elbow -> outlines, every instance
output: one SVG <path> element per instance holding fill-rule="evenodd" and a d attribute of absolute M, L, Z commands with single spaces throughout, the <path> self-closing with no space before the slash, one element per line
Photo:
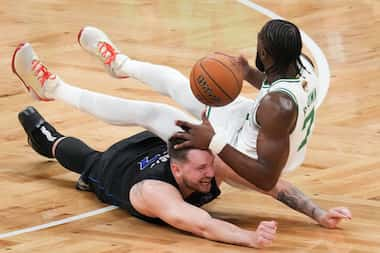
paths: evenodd
<path fill-rule="evenodd" d="M 276 184 L 277 183 L 266 183 L 268 184 L 264 184 L 260 186 L 257 186 L 264 191 L 268 192 L 274 189 L 274 188 Z"/>
<path fill-rule="evenodd" d="M 277 183 L 278 179 L 279 178 L 266 178 L 266 179 L 261 181 L 260 183 L 256 184 L 257 187 L 266 192 L 268 192 L 272 190 L 273 190 Z"/>
<path fill-rule="evenodd" d="M 263 171 L 264 172 L 261 176 L 261 181 L 260 179 L 257 186 L 256 184 L 256 186 L 264 191 L 269 192 L 273 190 L 276 186 L 279 180 L 281 174 L 282 168 L 277 168 L 273 166 L 268 167 L 267 165 Z"/>
<path fill-rule="evenodd" d="M 171 225 L 177 228 L 178 229 L 186 231 L 191 233 L 197 236 L 208 239 L 212 239 L 212 222 L 212 218 L 209 214 L 205 212 L 204 217 L 198 217 L 197 221 L 192 221 L 190 224 L 188 220 L 183 220 L 183 219 L 179 217 L 179 218 L 172 219 L 171 222 L 167 222 Z"/>

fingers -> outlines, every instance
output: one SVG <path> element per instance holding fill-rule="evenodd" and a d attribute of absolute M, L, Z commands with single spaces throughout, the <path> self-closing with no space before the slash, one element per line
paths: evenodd
<path fill-rule="evenodd" d="M 189 133 L 185 132 L 177 132 L 170 138 L 178 138 L 186 140 L 186 141 L 183 142 L 178 144 L 174 145 L 174 149 L 182 149 L 192 147 L 192 143 L 189 139 L 191 138 L 191 135 Z"/>
<path fill-rule="evenodd" d="M 275 221 L 262 221 L 261 223 L 260 221 L 259 227 L 265 227 L 277 229 L 277 222 Z"/>
<path fill-rule="evenodd" d="M 202 113 L 202 123 L 210 124 L 209 123 L 209 121 L 207 115 L 207 110 L 204 110 Z"/>
<path fill-rule="evenodd" d="M 179 150 L 177 149 L 191 148 L 192 146 L 192 145 L 191 141 L 187 141 L 183 142 L 184 143 L 174 145 L 174 149 Z"/>
<path fill-rule="evenodd" d="M 277 224 L 274 222 L 261 222 L 258 227 L 257 230 L 258 233 L 262 233 L 262 234 L 265 238 L 273 240 L 277 230 Z"/>
<path fill-rule="evenodd" d="M 277 230 L 277 227 L 272 228 L 274 227 L 263 226 L 265 227 L 260 228 L 260 230 L 265 232 L 268 233 L 275 234 Z"/>
<path fill-rule="evenodd" d="M 270 241 L 274 240 L 276 235 L 275 234 L 277 233 L 273 232 L 270 232 L 262 231 L 261 230 L 260 235 L 267 240 L 271 240 Z"/>
<path fill-rule="evenodd" d="M 264 247 L 271 245 L 276 236 L 277 227 L 277 223 L 273 221 L 267 222 L 268 221 L 264 221 L 260 223 L 256 231 L 257 235 L 256 243 L 259 248 Z"/>
<path fill-rule="evenodd" d="M 272 240 L 268 240 L 264 238 L 259 236 L 257 239 L 256 246 L 254 247 L 259 248 L 267 247 L 272 245 Z"/>
<path fill-rule="evenodd" d="M 171 137 L 174 138 L 172 137 L 177 138 L 178 138 L 186 140 L 188 140 L 192 137 L 191 136 L 188 132 L 177 132 Z"/>
<path fill-rule="evenodd" d="M 344 207 L 336 207 L 329 210 L 330 217 L 340 218 L 347 219 L 352 219 L 351 211 Z"/>
<path fill-rule="evenodd" d="M 338 212 L 334 210 L 330 210 L 328 214 L 328 217 L 331 218 L 338 218 L 343 219 L 347 217 L 345 215 Z"/>
<path fill-rule="evenodd" d="M 352 219 L 352 215 L 349 209 L 344 207 L 335 207 L 337 208 L 332 208 L 331 210 L 335 211 L 335 212 L 340 214 L 344 216 L 344 217 L 348 219 Z"/>
<path fill-rule="evenodd" d="M 231 58 L 235 58 L 235 57 L 221 52 L 216 51 L 218 52 L 214 52 L 214 54 L 218 54 L 226 56 Z"/>
<path fill-rule="evenodd" d="M 329 212 L 339 217 L 348 218 L 346 219 L 351 219 L 352 217 L 351 213 L 347 208 L 341 207 L 336 207 L 338 208 L 333 208 L 329 210 Z"/>
<path fill-rule="evenodd" d="M 202 117 L 202 121 L 207 120 L 207 114 L 206 116 L 207 111 L 205 110 L 203 110 L 202 112 L 201 119 Z"/>
<path fill-rule="evenodd" d="M 194 127 L 194 125 L 186 121 L 177 120 L 175 123 L 177 126 L 181 127 L 184 131 L 188 131 L 190 129 Z"/>

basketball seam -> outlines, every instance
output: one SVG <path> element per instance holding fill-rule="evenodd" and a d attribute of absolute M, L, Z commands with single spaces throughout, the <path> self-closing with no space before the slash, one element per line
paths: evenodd
<path fill-rule="evenodd" d="M 211 58 L 213 59 L 221 64 L 229 70 L 232 74 L 237 84 L 239 84 L 239 82 L 236 76 L 235 77 L 235 73 L 226 65 L 221 61 L 220 60 L 216 58 Z M 223 53 L 222 55 L 224 55 Z"/>
<path fill-rule="evenodd" d="M 228 95 L 218 84 L 211 76 L 207 71 L 202 64 L 201 62 L 200 65 L 202 69 L 214 83 L 219 89 L 220 91 L 221 89 L 222 93 L 230 99 L 233 100 L 233 98 Z"/>
<path fill-rule="evenodd" d="M 193 69 L 191 74 L 192 80 L 193 78 L 193 83 L 196 84 L 195 86 L 198 91 L 198 93 L 205 101 L 206 102 L 211 104 L 213 102 L 209 102 L 211 101 L 207 98 L 209 97 L 205 97 L 202 92 L 203 91 L 199 89 L 201 88 L 199 88 L 195 79 L 194 68 Z M 195 97 L 197 96 L 194 93 Z"/>

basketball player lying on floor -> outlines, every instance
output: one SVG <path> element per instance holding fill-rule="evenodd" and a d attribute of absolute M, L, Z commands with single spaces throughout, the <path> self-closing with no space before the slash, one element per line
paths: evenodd
<path fill-rule="evenodd" d="M 19 120 L 28 136 L 28 142 L 36 152 L 46 157 L 54 158 L 63 166 L 71 171 L 81 174 L 77 184 L 77 189 L 91 191 L 102 201 L 109 204 L 120 206 L 134 216 L 149 222 L 165 222 L 177 228 L 211 240 L 251 247 L 261 248 L 270 245 L 275 237 L 277 226 L 276 221 L 262 221 L 255 231 L 246 230 L 224 221 L 211 217 L 201 206 L 215 199 L 220 193 L 219 184 L 224 181 L 254 189 L 256 188 L 242 179 L 225 166 L 217 170 L 214 165 L 215 157 L 210 150 L 188 149 L 174 150 L 172 146 L 181 143 L 181 139 L 171 138 L 168 144 L 153 133 L 146 131 L 123 140 L 113 145 L 104 152 L 93 150 L 80 140 L 76 138 L 63 136 L 31 106 L 19 113 Z M 287 182 L 280 180 L 274 189 L 266 194 L 276 198 L 281 195 L 285 196 L 290 201 L 284 203 L 290 206 L 302 204 L 302 211 L 310 216 L 323 226 L 329 228 L 335 228 L 341 220 L 350 216 L 349 210 L 342 208 L 333 208 L 328 211 L 324 211 Z"/>

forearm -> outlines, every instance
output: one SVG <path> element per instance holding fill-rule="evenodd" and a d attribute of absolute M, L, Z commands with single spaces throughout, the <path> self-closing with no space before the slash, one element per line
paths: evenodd
<path fill-rule="evenodd" d="M 251 84 L 258 89 L 260 89 L 263 81 L 264 79 L 264 74 L 258 70 L 254 68 L 250 67 L 248 72 L 246 76 L 245 75 L 245 80 Z"/>
<path fill-rule="evenodd" d="M 249 157 L 235 149 L 230 145 L 226 145 L 223 149 L 219 154 L 219 157 L 229 166 L 240 176 L 249 182 L 253 184 L 262 190 L 267 191 L 271 190 L 275 185 L 279 177 L 279 173 L 272 173 L 277 170 L 265 168 L 265 165 L 258 160 Z"/>
<path fill-rule="evenodd" d="M 235 225 L 212 217 L 208 212 L 198 207 L 192 206 L 186 203 L 177 203 L 177 206 L 173 207 L 173 209 L 166 209 L 161 215 L 157 215 L 158 217 L 170 225 L 181 230 L 186 231 L 203 238 L 215 241 L 251 247 L 253 243 L 255 232 L 242 229 Z"/>
<path fill-rule="evenodd" d="M 317 205 L 308 197 L 296 187 L 290 183 L 283 180 L 281 180 L 276 186 L 273 196 L 275 198 L 291 208 L 306 215 L 311 218 L 319 222 L 320 217 L 326 212 Z"/>
<path fill-rule="evenodd" d="M 202 230 L 200 236 L 212 240 L 227 243 L 244 246 L 251 247 L 253 246 L 252 241 L 253 236 L 255 232 L 242 229 L 235 225 L 221 220 L 209 217 L 210 218 Z"/>

